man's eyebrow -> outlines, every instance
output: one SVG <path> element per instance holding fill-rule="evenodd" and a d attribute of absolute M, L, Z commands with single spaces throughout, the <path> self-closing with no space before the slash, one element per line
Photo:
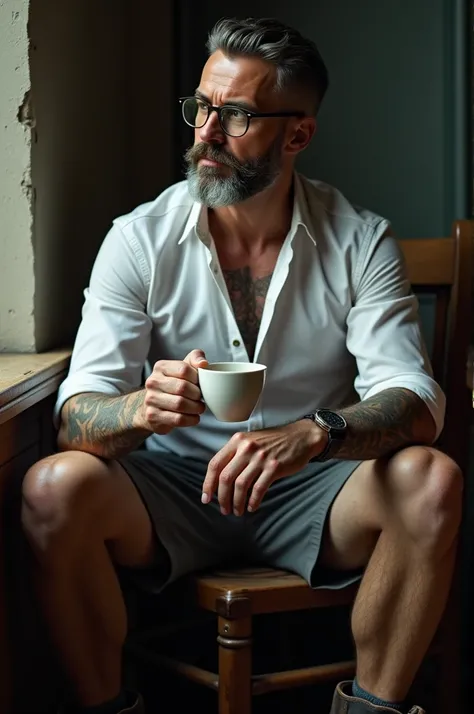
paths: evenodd
<path fill-rule="evenodd" d="M 246 111 L 253 112 L 258 112 L 258 108 L 251 104 L 245 101 L 239 100 L 234 100 L 230 99 L 224 104 L 227 106 L 232 106 L 240 108 Z M 197 88 L 194 93 L 197 98 L 201 99 L 207 103 L 207 104 L 212 105 L 211 100 L 202 92 Z"/>

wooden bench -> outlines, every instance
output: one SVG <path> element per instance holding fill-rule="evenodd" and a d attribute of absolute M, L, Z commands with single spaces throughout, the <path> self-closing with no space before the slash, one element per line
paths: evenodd
<path fill-rule="evenodd" d="M 192 580 L 191 598 L 193 604 L 217 616 L 218 674 L 156 653 L 149 645 L 150 637 L 130 636 L 127 648 L 131 655 L 153 665 L 165 665 L 193 681 L 214 689 L 218 694 L 219 714 L 250 714 L 253 695 L 325 681 L 353 677 L 355 661 L 336 662 L 297 670 L 252 676 L 252 619 L 255 615 L 332 607 L 353 602 L 356 588 L 352 587 L 342 591 L 320 590 L 313 591 L 297 575 L 275 570 L 254 568 L 246 570 L 226 570 L 195 576 Z M 431 295 L 435 298 L 434 333 L 431 354 L 435 377 L 444 388 L 447 398 L 446 425 L 438 446 L 456 460 L 466 474 L 468 467 L 469 426 L 471 419 L 471 397 L 466 380 L 466 364 L 471 331 L 473 221 L 454 222 L 451 237 L 434 239 L 406 239 L 400 241 L 406 261 L 410 280 L 416 293 Z M 441 667 L 437 700 L 440 714 L 448 714 L 464 711 L 460 699 L 460 630 L 457 616 L 459 612 L 456 576 L 451 596 L 437 640 Z"/>

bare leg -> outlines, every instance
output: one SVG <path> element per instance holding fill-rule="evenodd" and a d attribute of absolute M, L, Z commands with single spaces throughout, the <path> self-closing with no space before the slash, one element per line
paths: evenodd
<path fill-rule="evenodd" d="M 459 469 L 447 456 L 427 447 L 410 447 L 386 461 L 368 462 L 361 464 L 342 490 L 332 508 L 327 536 L 322 553 L 322 563 L 342 570 L 362 566 L 368 563 L 353 610 L 352 625 L 357 654 L 357 678 L 360 686 L 381 699 L 394 702 L 404 700 L 440 621 L 448 596 L 454 565 L 457 535 L 461 514 L 462 479 Z"/>
<path fill-rule="evenodd" d="M 129 566 L 143 566 L 152 562 L 154 551 L 153 531 L 148 514 L 130 479 L 120 465 L 114 462 L 105 462 L 93 456 L 79 452 L 67 452 L 44 459 L 29 470 L 24 480 L 23 524 L 36 556 L 38 593 L 53 641 L 80 703 L 85 706 L 92 706 L 112 699 L 119 694 L 121 686 L 121 652 L 127 631 L 126 610 L 112 561 Z"/>

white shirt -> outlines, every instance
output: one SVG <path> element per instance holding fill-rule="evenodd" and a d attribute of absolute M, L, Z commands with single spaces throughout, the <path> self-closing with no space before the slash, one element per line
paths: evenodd
<path fill-rule="evenodd" d="M 237 431 L 254 430 L 295 421 L 319 407 L 338 409 L 396 386 L 414 391 L 428 406 L 439 434 L 443 426 L 445 397 L 433 378 L 420 330 L 417 301 L 408 283 L 396 239 L 386 234 L 389 222 L 370 212 L 353 206 L 333 187 L 295 174 L 295 197 L 291 227 L 281 249 L 265 302 L 253 360 L 268 365 L 262 398 L 247 423 L 219 423 L 207 409 L 198 426 L 176 429 L 166 436 L 152 435 L 147 441 L 147 448 L 208 460 Z M 82 392 L 96 392 L 119 396 L 141 386 L 159 359 L 182 359 L 193 349 L 203 349 L 209 361 L 249 361 L 232 309 L 214 243 L 208 229 L 207 210 L 191 199 L 184 181 L 165 190 L 158 198 L 115 220 L 99 251 L 85 295 L 82 320 L 75 343 L 69 375 L 60 388 L 55 413 L 57 424 L 61 407 L 68 398 Z"/>

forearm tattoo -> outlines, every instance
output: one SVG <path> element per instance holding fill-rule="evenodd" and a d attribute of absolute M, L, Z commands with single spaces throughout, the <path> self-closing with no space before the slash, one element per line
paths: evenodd
<path fill-rule="evenodd" d="M 348 426 L 347 435 L 344 441 L 334 445 L 334 449 L 330 454 L 339 459 L 359 459 L 366 460 L 380 458 L 412 444 L 431 443 L 434 435 L 434 424 L 426 404 L 412 391 L 402 388 L 390 388 L 366 400 L 344 409 L 339 412 L 346 419 Z"/>
<path fill-rule="evenodd" d="M 139 446 L 150 433 L 146 430 L 134 427 L 134 417 L 137 411 L 143 406 L 144 393 L 141 389 L 124 396 L 114 397 L 93 393 L 80 394 L 73 397 L 66 402 L 63 408 L 61 418 L 62 422 L 58 440 L 60 448 L 86 451 L 105 458 L 114 458 L 128 453 Z"/>

